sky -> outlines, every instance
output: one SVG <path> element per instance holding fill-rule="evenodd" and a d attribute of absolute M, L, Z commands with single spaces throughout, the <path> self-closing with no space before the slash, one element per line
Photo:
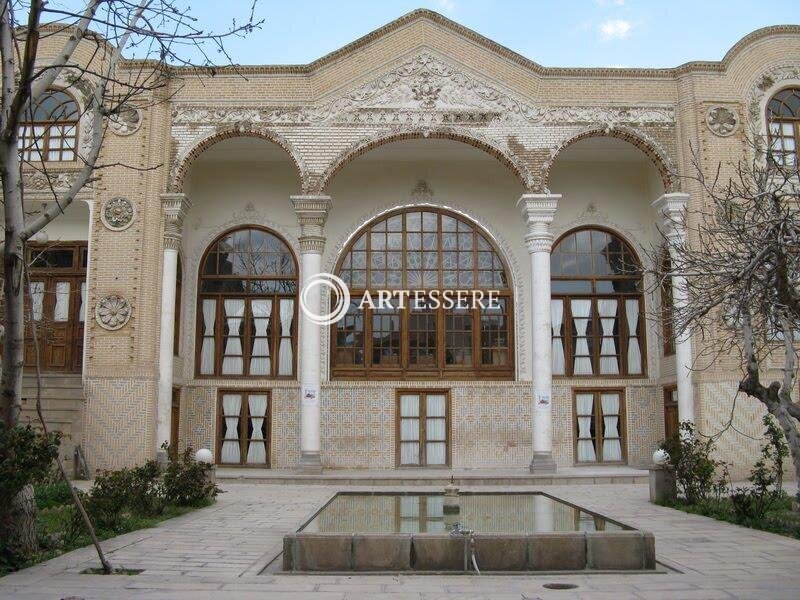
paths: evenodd
<path fill-rule="evenodd" d="M 730 47 L 749 32 L 768 25 L 800 23 L 800 0 L 773 0 L 769 2 L 733 0 L 434 0 L 427 2 L 419 0 L 259 0 L 255 16 L 266 20 L 261 29 L 243 40 L 230 40 L 227 46 L 234 60 L 242 64 L 306 64 L 417 8 L 429 8 L 545 66 L 673 67 L 692 60 L 720 60 Z M 247 15 L 250 0 L 192 0 L 190 5 L 201 26 L 207 27 Z"/>

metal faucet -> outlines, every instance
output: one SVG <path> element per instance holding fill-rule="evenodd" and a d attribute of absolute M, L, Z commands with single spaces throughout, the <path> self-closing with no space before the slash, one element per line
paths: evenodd
<path fill-rule="evenodd" d="M 474 535 L 474 530 L 462 528 L 460 522 L 455 522 L 452 527 L 450 534 L 452 536 L 460 536 L 464 537 Z"/>

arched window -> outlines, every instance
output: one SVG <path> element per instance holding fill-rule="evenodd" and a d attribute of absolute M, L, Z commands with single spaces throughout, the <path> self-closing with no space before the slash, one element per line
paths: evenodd
<path fill-rule="evenodd" d="M 350 286 L 352 300 L 349 313 L 332 328 L 332 375 L 343 377 L 380 377 L 393 378 L 407 376 L 509 378 L 513 376 L 513 308 L 509 277 L 501 256 L 487 236 L 460 215 L 446 210 L 412 208 L 393 212 L 367 225 L 343 253 L 336 273 Z M 358 308 L 366 290 L 375 298 L 380 290 L 408 293 L 405 298 L 395 297 L 383 306 Z M 444 301 L 446 291 L 465 292 L 461 305 Z M 488 302 L 489 291 L 496 292 L 495 302 Z M 485 294 L 483 302 L 473 302 L 478 294 Z"/>
<path fill-rule="evenodd" d="M 210 245 L 201 263 L 198 297 L 196 372 L 201 376 L 291 377 L 295 374 L 297 267 L 293 253 L 282 239 L 270 231 L 254 226 L 226 232 Z"/>
<path fill-rule="evenodd" d="M 45 94 L 28 112 L 19 128 L 18 145 L 23 161 L 75 161 L 76 155 L 78 122 L 80 117 L 80 111 L 77 103 L 68 93 L 58 90 L 52 90 Z"/>
<path fill-rule="evenodd" d="M 612 233 L 598 228 L 586 228 L 569 232 L 558 241 L 551 254 L 552 299 L 551 304 L 553 374 L 575 376 L 641 376 L 645 373 L 642 280 L 640 262 L 628 244 Z"/>
<path fill-rule="evenodd" d="M 789 88 L 780 91 L 771 98 L 767 106 L 767 115 L 770 150 L 770 157 L 775 164 L 791 167 L 797 167 L 797 145 L 800 140 L 800 88 Z"/>

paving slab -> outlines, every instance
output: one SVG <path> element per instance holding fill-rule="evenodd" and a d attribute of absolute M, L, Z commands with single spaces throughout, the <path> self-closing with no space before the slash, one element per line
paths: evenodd
<path fill-rule="evenodd" d="M 647 484 L 604 484 L 532 485 L 474 488 L 474 491 L 542 491 L 655 535 L 656 560 L 679 571 L 642 574 L 545 574 L 484 576 L 464 575 L 380 574 L 324 575 L 256 574 L 280 551 L 284 534 L 295 531 L 337 491 L 410 490 L 406 487 L 370 487 L 367 482 L 352 486 L 224 483 L 225 492 L 213 506 L 161 523 L 157 527 L 112 538 L 102 543 L 113 565 L 146 570 L 137 576 L 84 575 L 79 572 L 98 563 L 91 548 L 81 549 L 0 579 L 0 598 L 31 600 L 77 597 L 85 600 L 143 598 L 202 600 L 209 598 L 248 598 L 335 600 L 385 597 L 391 600 L 472 599 L 506 600 L 565 598 L 711 599 L 720 598 L 797 599 L 800 583 L 800 541 L 650 504 Z M 564 592 L 545 589 L 545 583 L 574 583 L 578 588 Z M 440 491 L 431 487 L 418 487 L 418 491 Z"/>

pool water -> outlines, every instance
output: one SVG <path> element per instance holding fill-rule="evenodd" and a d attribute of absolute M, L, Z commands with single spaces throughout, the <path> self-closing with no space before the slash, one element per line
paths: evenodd
<path fill-rule="evenodd" d="M 469 529 L 479 533 L 526 533 L 620 531 L 631 528 L 541 493 L 462 493 L 459 497 L 459 514 L 444 514 L 444 495 L 433 493 L 387 493 L 370 494 L 358 493 L 339 493 L 299 530 L 305 533 L 440 533 L 450 531 L 456 522 L 464 529 Z"/>

